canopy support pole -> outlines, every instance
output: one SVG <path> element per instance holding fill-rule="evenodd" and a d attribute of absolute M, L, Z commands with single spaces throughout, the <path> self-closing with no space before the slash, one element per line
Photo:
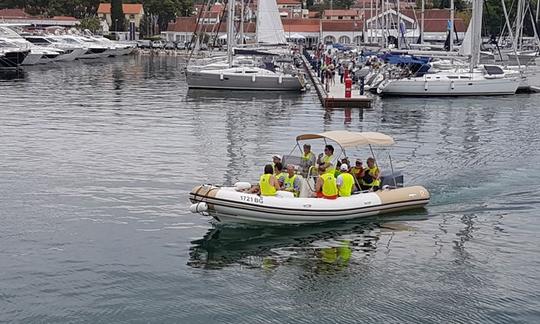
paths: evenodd
<path fill-rule="evenodd" d="M 395 177 L 393 165 L 392 160 L 390 153 L 388 153 L 389 160 L 391 169 L 392 178 L 394 185 L 395 188 L 397 188 L 397 183 Z"/>

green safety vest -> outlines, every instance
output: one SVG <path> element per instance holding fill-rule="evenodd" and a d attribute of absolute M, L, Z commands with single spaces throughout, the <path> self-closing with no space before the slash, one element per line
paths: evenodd
<path fill-rule="evenodd" d="M 328 173 L 334 174 L 335 170 L 336 170 L 334 166 L 332 165 L 333 155 L 329 156 L 328 155 L 324 155 L 322 159 L 322 162 L 326 164 L 327 163 L 328 163 L 332 166 L 331 167 L 326 169 L 325 172 Z"/>
<path fill-rule="evenodd" d="M 343 181 L 341 185 L 338 190 L 339 190 L 339 196 L 342 197 L 346 197 L 351 196 L 352 189 L 354 184 L 354 178 L 351 174 L 347 173 L 343 173 L 341 174 Z"/>
<path fill-rule="evenodd" d="M 261 195 L 264 196 L 275 196 L 277 191 L 275 187 L 274 186 L 270 184 L 270 180 L 271 174 L 265 174 L 261 175 L 259 183 Z"/>
<path fill-rule="evenodd" d="M 336 196 L 338 193 L 336 182 L 336 180 L 332 173 L 324 173 L 324 174 L 320 176 L 324 182 L 323 183 L 322 190 L 322 194 L 327 197 L 332 196 Z"/>
<path fill-rule="evenodd" d="M 296 198 L 297 196 L 298 198 L 299 192 L 294 189 L 294 183 L 296 179 L 297 175 L 293 175 L 292 177 L 289 177 L 287 173 L 287 177 L 285 178 L 284 185 L 286 190 L 292 192 Z"/>
<path fill-rule="evenodd" d="M 361 184 L 372 187 L 375 186 L 380 186 L 380 179 L 374 179 L 373 182 L 370 183 L 366 183 L 363 179 Z M 374 176 L 379 170 L 377 166 L 373 166 L 372 168 L 367 168 L 366 171 L 369 175 Z"/>

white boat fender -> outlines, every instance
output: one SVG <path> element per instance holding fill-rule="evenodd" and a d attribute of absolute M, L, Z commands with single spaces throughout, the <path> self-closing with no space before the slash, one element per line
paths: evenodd
<path fill-rule="evenodd" d="M 239 191 L 247 190 L 251 188 L 251 183 L 247 182 L 236 182 L 234 185 L 235 189 Z"/>
<path fill-rule="evenodd" d="M 256 80 L 256 75 L 252 75 L 252 82 L 255 82 Z"/>
<path fill-rule="evenodd" d="M 223 80 L 224 78 L 224 76 L 222 72 L 220 75 L 220 80 Z"/>
<path fill-rule="evenodd" d="M 451 89 L 454 90 L 455 86 L 454 87 L 454 82 L 452 79 L 451 84 Z"/>
<path fill-rule="evenodd" d="M 283 77 L 281 74 L 278 79 L 278 83 L 281 84 L 283 83 Z"/>
<path fill-rule="evenodd" d="M 191 204 L 189 208 L 190 212 L 195 213 L 200 213 L 205 212 L 208 210 L 208 206 L 206 202 L 197 202 L 199 203 Z"/>
<path fill-rule="evenodd" d="M 425 80 L 424 89 L 426 91 L 428 91 L 428 82 L 429 81 Z"/>

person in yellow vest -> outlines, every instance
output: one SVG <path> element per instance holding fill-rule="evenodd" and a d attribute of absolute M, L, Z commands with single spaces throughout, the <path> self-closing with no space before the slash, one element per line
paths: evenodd
<path fill-rule="evenodd" d="M 358 158 L 355 162 L 355 166 L 351 168 L 350 172 L 353 176 L 355 180 L 355 186 L 357 190 L 362 190 L 360 186 L 362 183 L 362 178 L 364 175 L 364 170 L 361 159 L 360 161 Z"/>
<path fill-rule="evenodd" d="M 301 163 L 302 173 L 305 177 L 308 174 L 309 168 L 315 165 L 315 160 L 316 160 L 315 156 L 311 150 L 311 145 L 309 144 L 304 144 L 303 147 L 303 154 L 301 158 Z"/>
<path fill-rule="evenodd" d="M 287 173 L 283 171 L 283 166 L 281 162 L 277 162 L 274 166 L 274 175 L 278 182 L 281 189 L 283 187 L 285 179 L 287 175 Z"/>
<path fill-rule="evenodd" d="M 374 158 L 370 157 L 367 160 L 367 166 L 364 170 L 364 174 L 362 178 L 362 184 L 361 186 L 363 190 L 370 190 L 375 191 L 379 190 L 380 186 L 380 171 L 378 167 L 375 163 Z"/>
<path fill-rule="evenodd" d="M 298 197 L 300 192 L 300 180 L 296 174 L 295 173 L 295 169 L 294 165 L 289 164 L 287 167 L 287 175 L 285 178 L 283 187 L 285 191 L 288 191 L 293 193 L 295 197 Z"/>
<path fill-rule="evenodd" d="M 338 192 L 335 178 L 333 172 L 326 172 L 325 164 L 319 164 L 319 173 L 320 175 L 317 180 L 316 185 L 316 196 L 319 198 L 332 199 L 336 199 L 338 196 Z"/>
<path fill-rule="evenodd" d="M 334 174 L 335 170 L 335 168 L 332 162 L 334 158 L 333 156 L 334 150 L 333 146 L 331 145 L 326 145 L 324 150 L 324 154 L 321 158 L 321 162 L 324 163 L 326 172 Z"/>
<path fill-rule="evenodd" d="M 280 188 L 279 184 L 276 178 L 273 174 L 273 168 L 271 164 L 267 164 L 264 169 L 264 174 L 260 176 L 259 184 L 260 192 L 261 196 L 275 196 L 277 192 Z"/>
<path fill-rule="evenodd" d="M 354 177 L 349 173 L 348 172 L 348 165 L 344 163 L 343 165 L 342 163 L 340 168 L 341 172 L 339 176 L 338 176 L 336 180 L 336 184 L 338 189 L 338 195 L 341 197 L 347 197 L 351 196 L 353 185 L 354 187 Z"/>

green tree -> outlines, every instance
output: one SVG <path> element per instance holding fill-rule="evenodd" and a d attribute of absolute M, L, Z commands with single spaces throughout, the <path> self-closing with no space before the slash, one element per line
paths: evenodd
<path fill-rule="evenodd" d="M 101 28 L 101 26 L 99 18 L 95 17 L 88 17 L 80 20 L 80 24 L 78 25 L 79 29 L 83 30 L 87 29 L 94 33 L 98 32 Z"/>
<path fill-rule="evenodd" d="M 144 5 L 145 13 L 150 16 L 156 17 L 157 23 L 159 30 L 166 30 L 169 22 L 173 21 L 176 17 L 181 16 L 187 16 L 191 15 L 193 2 L 190 0 L 144 0 Z"/>
<path fill-rule="evenodd" d="M 121 0 L 111 0 L 111 14 L 112 30 L 115 31 L 124 31 L 125 29 L 124 13 L 123 12 L 122 5 L 123 1 Z"/>

